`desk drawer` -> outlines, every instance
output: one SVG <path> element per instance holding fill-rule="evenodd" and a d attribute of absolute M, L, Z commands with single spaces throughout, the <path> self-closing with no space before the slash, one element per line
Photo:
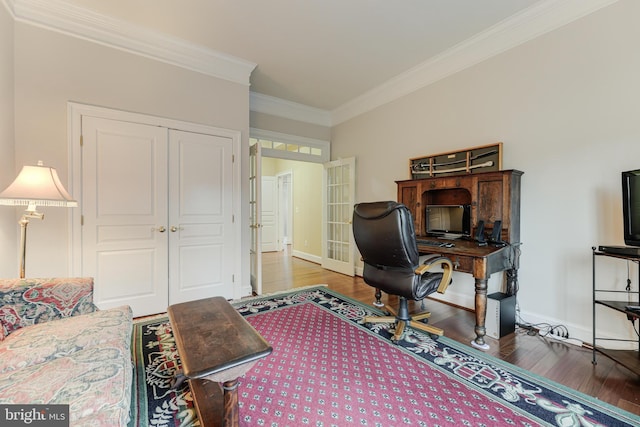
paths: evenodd
<path fill-rule="evenodd" d="M 452 262 L 454 266 L 454 271 L 469 273 L 473 273 L 474 258 L 469 256 L 445 255 L 449 257 Z"/>

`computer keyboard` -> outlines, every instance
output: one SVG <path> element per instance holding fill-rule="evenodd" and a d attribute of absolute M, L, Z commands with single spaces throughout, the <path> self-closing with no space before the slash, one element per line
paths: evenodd
<path fill-rule="evenodd" d="M 455 246 L 455 244 L 450 242 L 444 241 L 427 240 L 423 239 L 417 239 L 416 241 L 418 245 L 428 246 L 439 247 L 445 247 L 449 248 Z"/>

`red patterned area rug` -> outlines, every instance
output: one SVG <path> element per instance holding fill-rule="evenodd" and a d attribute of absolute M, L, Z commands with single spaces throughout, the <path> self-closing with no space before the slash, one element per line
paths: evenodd
<path fill-rule="evenodd" d="M 376 324 L 368 328 L 358 322 L 367 314 L 379 314 L 375 308 L 366 306 L 323 287 L 318 287 L 261 298 L 233 302 L 236 308 L 274 348 L 271 355 L 261 360 L 239 381 L 240 425 L 245 426 L 401 426 L 614 426 L 639 425 L 638 417 L 443 337 L 434 340 L 427 334 L 411 329 L 408 338 L 397 345 L 390 343 L 392 332 L 388 325 Z M 188 385 L 174 391 L 169 387 L 180 363 L 168 319 L 163 316 L 135 322 L 132 348 L 136 372 L 132 396 L 132 426 L 199 426 Z"/>

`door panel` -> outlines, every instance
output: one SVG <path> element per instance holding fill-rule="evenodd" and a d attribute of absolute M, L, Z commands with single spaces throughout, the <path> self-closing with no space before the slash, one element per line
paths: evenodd
<path fill-rule="evenodd" d="M 95 277 L 94 302 L 103 309 L 126 304 L 130 305 L 136 315 L 159 313 L 165 311 L 168 303 L 167 286 L 167 182 L 166 164 L 167 158 L 167 130 L 151 126 L 83 116 L 82 127 L 83 141 L 82 212 L 84 223 L 82 230 L 82 275 Z"/>
<path fill-rule="evenodd" d="M 261 206 L 261 216 L 262 220 L 261 225 L 262 244 L 261 248 L 262 252 L 270 252 L 278 250 L 278 236 L 277 219 L 278 215 L 277 210 L 278 205 L 277 196 L 277 182 L 276 177 L 270 176 L 263 176 L 261 180 L 262 181 Z"/>
<path fill-rule="evenodd" d="M 231 230 L 233 212 L 232 205 L 233 183 L 232 179 L 233 141 L 229 138 L 171 130 L 169 138 L 169 227 L 169 299 L 171 304 L 214 296 L 233 298 L 233 280 L 232 273 L 234 246 Z"/>

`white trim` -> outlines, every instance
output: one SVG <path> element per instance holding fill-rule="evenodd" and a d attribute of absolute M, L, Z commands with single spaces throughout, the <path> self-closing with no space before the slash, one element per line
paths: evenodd
<path fill-rule="evenodd" d="M 328 141 L 293 135 L 270 131 L 257 128 L 250 128 L 250 138 L 263 139 L 277 142 L 293 144 L 317 148 L 321 150 L 322 154 L 318 156 L 295 152 L 289 152 L 261 147 L 262 157 L 280 158 L 284 159 L 304 161 L 316 163 L 325 163 L 330 161 L 330 142 Z"/>
<path fill-rule="evenodd" d="M 82 148 L 80 144 L 80 137 L 82 133 L 82 117 L 87 116 L 138 123 L 197 133 L 227 137 L 231 139 L 233 146 L 232 150 L 234 158 L 240 158 L 242 140 L 240 131 L 221 128 L 149 115 L 71 102 L 67 102 L 69 168 L 68 174 L 69 190 L 82 205 L 82 194 L 81 190 L 82 176 Z M 233 214 L 236 219 L 233 224 L 234 246 L 234 263 L 233 270 L 235 277 L 234 284 L 234 299 L 245 295 L 246 289 L 242 266 L 242 227 L 247 224 L 240 220 L 242 209 L 242 189 L 241 182 L 242 174 L 240 162 L 235 161 L 233 165 Z M 82 245 L 81 224 L 82 208 L 69 210 L 70 223 L 69 260 L 69 270 L 71 275 L 82 275 L 82 256 L 81 251 Z"/>
<path fill-rule="evenodd" d="M 404 96 L 465 69 L 560 27 L 618 1 L 619 0 L 543 0 L 480 33 L 421 64 L 391 79 L 370 91 L 331 111 L 332 125 L 336 125 Z"/>
<path fill-rule="evenodd" d="M 316 255 L 311 254 L 299 251 L 300 250 L 292 250 L 292 256 L 320 265 L 321 265 L 322 261 L 322 258 Z"/>
<path fill-rule="evenodd" d="M 614 3 L 619 0 L 543 0 L 482 32 L 331 111 L 324 110 L 252 92 L 250 94 L 250 110 L 308 123 L 331 127 L 388 103 L 567 24 Z M 174 37 L 136 27 L 130 24 L 57 0 L 1 0 L 15 20 L 46 28 L 223 79 L 249 85 L 251 73 L 257 64 L 195 45 Z"/>
<path fill-rule="evenodd" d="M 329 111 L 316 108 L 270 96 L 258 93 L 250 92 L 250 110 L 256 112 L 272 115 L 298 121 L 329 127 L 331 126 L 331 114 Z"/>
<path fill-rule="evenodd" d="M 5 7 L 11 17 L 15 20 L 16 18 L 15 13 L 13 9 L 13 0 L 0 0 L 0 4 L 1 2 Z"/>
<path fill-rule="evenodd" d="M 250 85 L 250 75 L 258 64 L 191 43 L 181 39 L 150 30 L 58 0 L 3 0 L 15 20 L 62 33 L 163 62 L 208 75 L 248 86 Z"/>

